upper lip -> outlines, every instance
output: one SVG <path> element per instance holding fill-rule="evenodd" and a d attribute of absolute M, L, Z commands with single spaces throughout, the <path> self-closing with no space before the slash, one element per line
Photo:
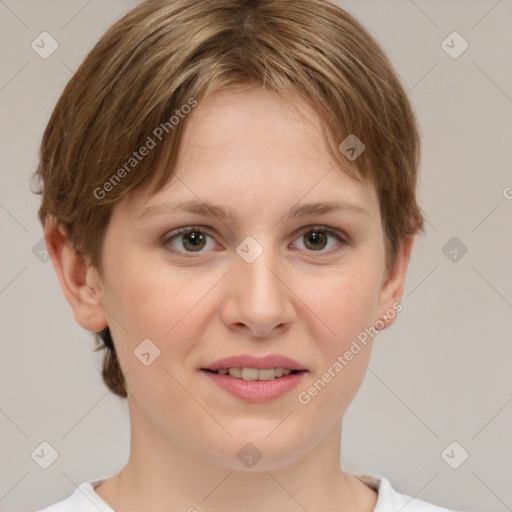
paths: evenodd
<path fill-rule="evenodd" d="M 217 361 L 202 368 L 215 371 L 224 368 L 254 368 L 259 369 L 280 368 L 298 371 L 307 370 L 304 366 L 298 362 L 290 358 L 281 355 L 273 354 L 262 356 L 262 357 L 247 355 L 237 355 L 224 358 Z"/>

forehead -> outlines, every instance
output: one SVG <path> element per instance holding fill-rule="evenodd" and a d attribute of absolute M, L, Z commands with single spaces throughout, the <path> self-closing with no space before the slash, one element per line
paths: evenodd
<path fill-rule="evenodd" d="M 291 91 L 285 95 L 257 88 L 249 90 L 234 87 L 216 92 L 201 104 L 192 114 L 185 131 L 180 156 L 184 166 L 190 164 L 194 159 L 207 158 L 209 153 L 224 153 L 224 157 L 236 157 L 238 153 L 255 158 L 259 162 L 274 159 L 279 155 L 290 160 L 299 157 L 317 161 L 325 160 L 326 156 L 322 132 L 323 123 L 313 106 L 296 91 Z"/>
<path fill-rule="evenodd" d="M 130 197 L 130 210 L 134 212 L 172 197 L 173 202 L 194 200 L 231 205 L 233 210 L 246 210 L 251 213 L 261 211 L 264 204 L 268 209 L 273 205 L 290 207 L 300 202 L 349 201 L 373 210 L 379 204 L 373 185 L 356 181 L 340 168 L 339 161 L 334 161 L 328 149 L 322 120 L 312 105 L 297 92 L 291 92 L 288 96 L 259 89 L 243 90 L 230 89 L 217 92 L 197 107 L 187 121 L 174 174 L 165 187 L 152 196 L 141 190 Z"/>

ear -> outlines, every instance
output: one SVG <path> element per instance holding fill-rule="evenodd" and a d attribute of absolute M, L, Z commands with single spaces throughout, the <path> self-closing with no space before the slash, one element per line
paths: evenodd
<path fill-rule="evenodd" d="M 48 251 L 52 261 L 63 292 L 73 310 L 76 322 L 85 329 L 94 332 L 99 332 L 108 325 L 104 310 L 100 303 L 101 291 L 101 285 L 94 268 L 87 264 L 83 256 L 77 253 L 68 236 L 68 232 L 65 226 L 50 217 L 44 224 L 44 234 Z"/>
<path fill-rule="evenodd" d="M 400 303 L 403 293 L 407 268 L 409 263 L 414 237 L 415 236 L 409 236 L 402 241 L 395 257 L 392 267 L 387 270 L 384 277 L 379 300 L 379 306 L 378 313 L 381 315 L 390 309 L 396 309 L 396 305 Z M 398 315 L 389 315 L 384 325 L 388 327 L 393 324 Z"/>

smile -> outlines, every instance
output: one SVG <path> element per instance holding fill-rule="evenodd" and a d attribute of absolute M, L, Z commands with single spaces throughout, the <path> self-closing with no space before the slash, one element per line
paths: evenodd
<path fill-rule="evenodd" d="M 207 370 L 220 375 L 228 375 L 233 378 L 240 379 L 247 381 L 267 381 L 277 379 L 297 372 L 293 370 L 282 368 L 275 368 L 261 369 L 246 367 L 241 368 L 239 367 L 233 367 L 231 368 L 221 368 L 215 371 Z"/>
<path fill-rule="evenodd" d="M 219 368 L 218 370 L 206 369 L 202 369 L 202 373 L 210 379 L 217 387 L 238 399 L 246 402 L 259 403 L 275 400 L 287 394 L 297 387 L 308 372 L 305 370 L 295 370 L 280 368 L 273 368 L 259 369 L 248 367 L 231 367 L 229 368 Z"/>

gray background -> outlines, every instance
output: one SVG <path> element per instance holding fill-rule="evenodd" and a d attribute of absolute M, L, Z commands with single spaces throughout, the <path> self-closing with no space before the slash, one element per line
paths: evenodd
<path fill-rule="evenodd" d="M 385 475 L 400 492 L 452 508 L 487 512 L 512 510 L 512 424 L 511 345 L 512 177 L 510 170 L 512 124 L 511 21 L 512 1 L 355 0 L 339 2 L 377 37 L 393 61 L 419 117 L 423 136 L 423 154 L 419 200 L 428 219 L 427 232 L 415 244 L 399 322 L 378 336 L 364 383 L 345 417 L 342 466 L 346 469 Z M 51 262 L 41 261 L 33 252 L 43 234 L 36 216 L 39 198 L 29 192 L 29 179 L 37 163 L 37 148 L 44 128 L 63 87 L 91 47 L 115 20 L 136 4 L 135 0 L 4 1 L 0 1 L 0 34 L 2 49 L 0 74 L 1 162 L 0 222 L 2 246 L 0 297 L 2 339 L 0 415 L 1 451 L 0 510 L 31 511 L 70 495 L 80 482 L 117 472 L 128 459 L 129 431 L 127 404 L 108 392 L 99 375 L 100 355 L 92 353 L 93 337 L 75 324 L 71 311 L 60 290 Z M 30 46 L 42 31 L 48 31 L 60 46 L 51 56 L 43 60 Z M 469 48 L 457 58 L 449 57 L 440 44 L 455 30 L 469 43 Z M 58 452 L 58 460 L 44 470 L 30 456 L 44 440 Z M 470 457 L 455 470 L 447 464 L 458 465 L 465 450 Z M 443 458 L 441 454 L 455 440 L 458 445 Z M 461 42 L 447 42 L 458 51 Z M 445 247 L 453 236 L 459 240 Z"/>

